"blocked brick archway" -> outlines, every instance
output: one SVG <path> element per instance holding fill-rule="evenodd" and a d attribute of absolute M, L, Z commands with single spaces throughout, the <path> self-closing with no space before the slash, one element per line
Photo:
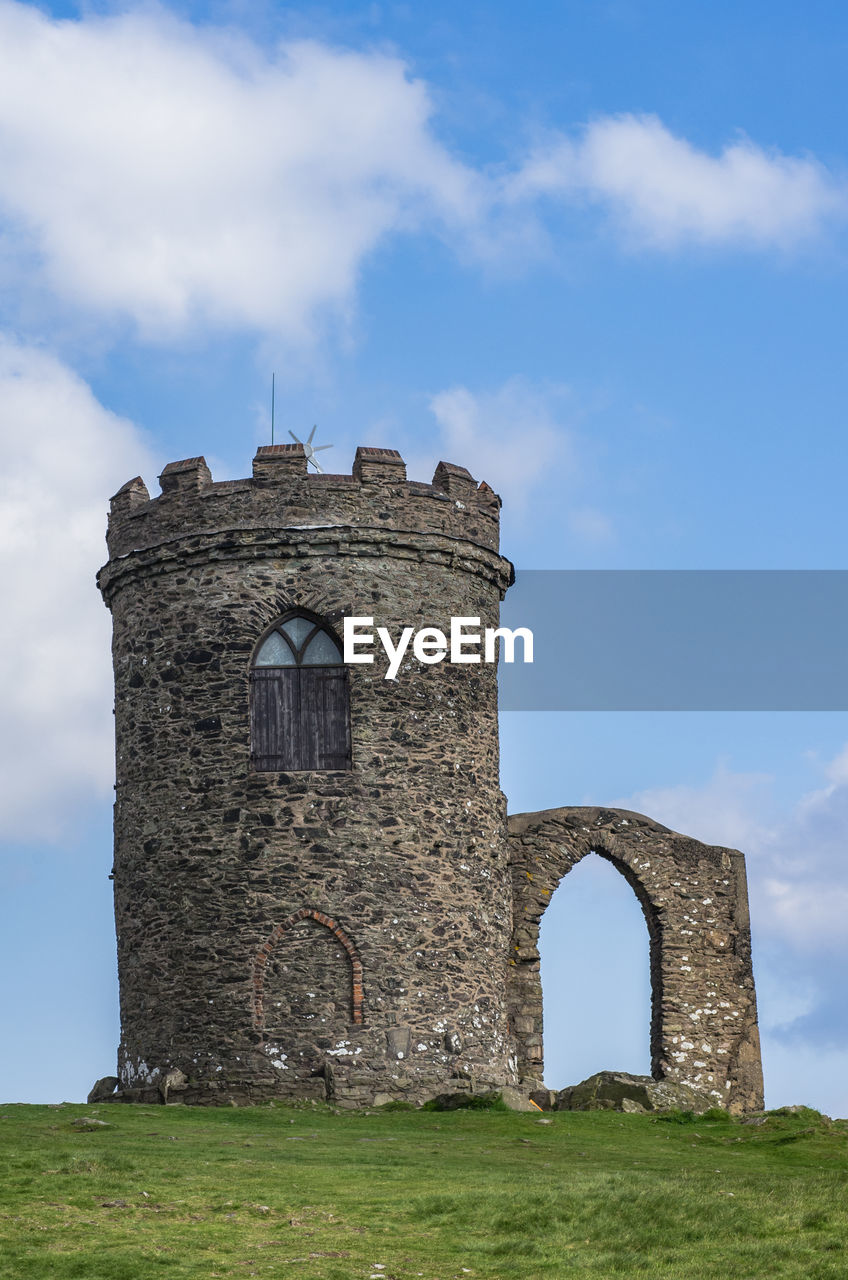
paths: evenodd
<path fill-rule="evenodd" d="M 264 993 L 266 964 L 277 944 L 287 930 L 301 921 L 311 920 L 325 927 L 337 939 L 348 956 L 351 972 L 351 1022 L 355 1025 L 363 1024 L 363 973 L 362 962 L 350 937 L 336 920 L 316 909 L 304 907 L 295 912 L 275 927 L 267 941 L 261 946 L 254 959 L 252 980 L 253 990 L 253 1019 L 254 1029 L 262 1034 L 265 1029 Z"/>
<path fill-rule="evenodd" d="M 513 816 L 509 820 L 513 890 L 513 936 L 509 975 L 509 1017 L 518 1044 L 519 1070 L 525 1079 L 540 1079 L 543 1071 L 542 997 L 538 943 L 540 921 L 551 896 L 565 875 L 588 853 L 594 852 L 612 862 L 629 882 L 641 903 L 649 931 L 652 998 L 651 1045 L 653 1078 L 679 1081 L 714 1095 L 718 1104 L 737 1112 L 763 1107 L 763 1088 L 751 953 L 750 926 L 744 858 L 738 851 L 705 844 L 672 831 L 645 816 L 628 811 L 599 808 L 569 807 Z"/>

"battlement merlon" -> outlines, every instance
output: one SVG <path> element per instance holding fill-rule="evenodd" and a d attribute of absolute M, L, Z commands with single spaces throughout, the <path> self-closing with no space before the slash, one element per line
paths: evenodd
<path fill-rule="evenodd" d="M 359 446 L 351 474 L 310 473 L 302 444 L 261 446 L 254 457 L 252 478 L 215 482 L 203 456 L 168 463 L 159 477 L 161 493 L 152 499 L 141 476 L 128 481 L 111 499 L 107 542 L 111 559 L 193 535 L 227 530 L 290 529 L 341 526 L 438 534 L 472 543 L 498 553 L 500 499 L 485 482 L 478 483 L 465 468 L 440 461 L 430 484 L 408 480 L 404 460 L 396 450 Z"/>

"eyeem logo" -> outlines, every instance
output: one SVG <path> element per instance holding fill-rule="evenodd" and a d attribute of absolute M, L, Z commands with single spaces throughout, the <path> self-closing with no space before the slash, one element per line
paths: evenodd
<path fill-rule="evenodd" d="M 383 678 L 394 681 L 411 642 L 413 655 L 420 663 L 431 664 L 442 662 L 447 656 L 452 664 L 497 663 L 497 641 L 501 639 L 504 661 L 514 663 L 516 639 L 522 640 L 523 663 L 533 663 L 533 632 L 527 628 L 485 628 L 481 634 L 479 617 L 451 617 L 449 641 L 442 629 L 427 626 L 415 632 L 412 627 L 403 627 L 396 644 L 386 627 L 377 626 L 376 633 L 388 659 L 388 668 Z M 358 651 L 375 645 L 374 617 L 346 617 L 343 621 L 343 656 L 346 664 L 374 663 L 374 654 Z"/>

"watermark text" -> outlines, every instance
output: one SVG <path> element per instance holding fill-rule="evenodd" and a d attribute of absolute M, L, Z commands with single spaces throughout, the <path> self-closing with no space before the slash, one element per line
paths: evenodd
<path fill-rule="evenodd" d="M 343 657 L 346 664 L 374 663 L 374 652 L 366 652 L 380 642 L 388 660 L 385 679 L 395 680 L 411 644 L 413 657 L 423 664 L 433 664 L 448 659 L 451 664 L 497 663 L 497 645 L 500 640 L 503 659 L 507 664 L 515 661 L 516 641 L 521 640 L 523 663 L 533 663 L 533 632 L 528 628 L 487 627 L 481 630 L 480 617 L 451 617 L 449 636 L 438 627 L 423 627 L 416 632 L 412 626 L 403 627 L 396 641 L 386 627 L 374 625 L 374 617 L 346 617 L 343 621 Z"/>

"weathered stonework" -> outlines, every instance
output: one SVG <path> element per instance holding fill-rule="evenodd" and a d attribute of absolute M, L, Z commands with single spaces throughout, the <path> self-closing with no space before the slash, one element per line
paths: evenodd
<path fill-rule="evenodd" d="M 596 852 L 614 864 L 635 891 L 644 912 L 649 934 L 652 996 L 651 1050 L 653 1078 L 674 1081 L 713 1097 L 718 1104 L 736 1113 L 763 1107 L 763 1086 L 751 955 L 750 928 L 744 858 L 739 851 L 706 845 L 674 832 L 641 815 L 629 811 L 594 808 L 562 808 L 510 817 L 514 928 L 509 1011 L 518 1043 L 519 1069 L 525 1078 L 542 1072 L 542 995 L 539 968 L 538 935 L 541 916 L 561 880 L 586 853 Z"/>
<path fill-rule="evenodd" d="M 499 498 L 460 467 L 440 463 L 431 485 L 407 481 L 402 458 L 392 450 L 359 449 L 352 476 L 308 475 L 302 446 L 260 448 L 251 479 L 215 484 L 202 457 L 168 465 L 154 500 L 138 477 L 112 499 L 108 539 L 110 558 L 98 581 L 113 616 L 117 771 L 114 876 L 122 1023 L 118 1096 L 128 1100 L 205 1102 L 319 1096 L 356 1106 L 395 1097 L 419 1100 L 450 1090 L 532 1085 L 541 1075 L 541 997 L 536 946 L 538 921 L 557 880 L 591 847 L 616 862 L 644 902 L 652 941 L 654 1075 L 690 1081 L 700 1074 L 728 1106 L 762 1105 L 742 855 L 699 845 L 634 815 L 566 809 L 508 819 L 498 779 L 497 684 L 493 665 L 422 664 L 407 655 L 397 681 L 383 680 L 385 661 L 349 668 L 352 768 L 338 771 L 253 772 L 250 759 L 249 675 L 257 640 L 289 609 L 305 609 L 340 630 L 343 616 L 372 616 L 396 635 L 403 626 L 448 628 L 452 616 L 477 616 L 494 627 L 513 569 L 498 553 Z"/>
<path fill-rule="evenodd" d="M 479 616 L 493 626 L 513 569 L 497 552 L 499 499 L 460 468 L 440 466 L 432 486 L 407 482 L 403 462 L 393 451 L 360 449 L 353 476 L 308 476 L 301 447 L 259 450 L 253 480 L 213 484 L 202 458 L 169 465 L 162 474 L 162 495 L 151 501 L 140 481 L 129 482 L 114 499 L 109 532 L 110 560 L 99 581 L 114 618 L 117 760 L 114 867 L 122 1026 L 119 1072 L 123 1090 L 151 1098 L 162 1075 L 174 1067 L 186 1074 L 186 1100 L 302 1095 L 326 1088 L 343 1102 L 368 1102 L 379 1094 L 419 1098 L 470 1078 L 483 1084 L 517 1080 L 505 1015 L 506 960 L 511 923 L 504 799 L 499 789 L 496 673 L 492 666 L 423 665 L 406 658 L 398 681 L 385 681 L 381 662 L 350 668 L 352 770 L 282 774 L 251 772 L 249 753 L 249 665 L 258 638 L 288 608 L 303 607 L 338 625 L 344 614 L 374 616 L 395 633 L 404 625 L 446 627 L 452 615 Z"/>

